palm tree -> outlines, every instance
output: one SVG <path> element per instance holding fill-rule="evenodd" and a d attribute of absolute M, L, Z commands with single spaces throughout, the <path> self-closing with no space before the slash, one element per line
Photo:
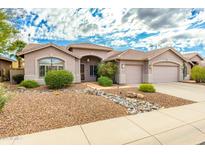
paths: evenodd
<path fill-rule="evenodd" d="M 15 57 L 17 59 L 18 63 L 18 68 L 21 68 L 21 62 L 22 58 L 21 57 L 16 55 L 16 52 L 17 53 L 21 51 L 22 51 L 22 50 L 26 45 L 26 43 L 20 40 L 16 40 L 16 41 L 12 43 L 8 49 L 10 51 L 14 51 L 15 53 L 15 54 L 11 54 L 10 57 Z"/>

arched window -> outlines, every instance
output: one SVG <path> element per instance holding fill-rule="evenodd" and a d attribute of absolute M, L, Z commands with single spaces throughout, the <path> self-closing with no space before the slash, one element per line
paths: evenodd
<path fill-rule="evenodd" d="M 39 75 L 40 77 L 44 77 L 46 73 L 50 70 L 60 70 L 64 69 L 64 61 L 58 58 L 52 57 L 47 57 L 49 58 L 44 58 L 39 60 Z"/>

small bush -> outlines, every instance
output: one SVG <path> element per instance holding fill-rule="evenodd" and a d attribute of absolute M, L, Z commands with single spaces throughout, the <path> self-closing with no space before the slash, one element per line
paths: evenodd
<path fill-rule="evenodd" d="M 117 71 L 117 69 L 118 67 L 116 63 L 112 62 L 105 62 L 107 63 L 102 63 L 98 65 L 97 75 L 98 74 L 100 76 L 105 76 L 111 78 L 109 79 L 113 79 Z"/>
<path fill-rule="evenodd" d="M 21 86 L 25 87 L 26 88 L 35 88 L 39 86 L 39 85 L 36 81 L 32 80 L 25 80 L 21 82 L 20 85 Z"/>
<path fill-rule="evenodd" d="M 15 82 L 15 83 L 19 84 L 20 83 L 24 80 L 24 75 L 22 74 L 19 74 L 15 75 L 12 77 Z"/>
<path fill-rule="evenodd" d="M 99 79 L 98 77 L 98 81 L 99 85 L 106 87 L 108 86 L 112 86 L 113 82 L 111 79 L 105 76 L 101 76 Z"/>
<path fill-rule="evenodd" d="M 197 82 L 201 82 L 205 81 L 205 68 L 200 66 L 194 66 L 191 71 L 191 78 Z"/>
<path fill-rule="evenodd" d="M 139 91 L 145 92 L 149 92 L 152 93 L 156 92 L 156 91 L 155 87 L 151 84 L 140 84 L 139 89 Z"/>
<path fill-rule="evenodd" d="M 1 112 L 7 101 L 9 97 L 6 93 L 5 89 L 2 87 L 0 87 L 0 112 Z"/>
<path fill-rule="evenodd" d="M 74 78 L 72 73 L 68 71 L 64 70 L 51 70 L 53 71 L 49 71 L 46 75 L 45 78 L 45 82 L 48 87 L 48 88 L 53 89 L 58 89 L 62 88 L 66 85 L 70 85 L 73 82 Z"/>

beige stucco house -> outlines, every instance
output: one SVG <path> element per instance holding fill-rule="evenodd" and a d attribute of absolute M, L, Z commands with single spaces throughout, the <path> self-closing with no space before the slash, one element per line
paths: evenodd
<path fill-rule="evenodd" d="M 115 51 L 111 48 L 103 46 L 92 44 L 84 43 L 79 44 L 72 44 L 66 47 L 60 46 L 53 44 L 30 44 L 25 47 L 18 55 L 24 58 L 25 74 L 25 79 L 30 79 L 35 80 L 41 83 L 44 83 L 44 77 L 47 71 L 53 69 L 57 70 L 62 69 L 68 70 L 72 72 L 74 76 L 74 82 L 78 83 L 86 81 L 96 81 L 96 72 L 97 66 L 100 62 L 105 61 L 115 61 L 118 66 L 118 71 L 115 78 L 116 82 L 120 84 L 135 84 L 143 82 L 155 83 L 170 82 L 174 82 L 183 80 L 190 77 L 188 71 L 192 68 L 193 63 L 181 54 L 174 49 L 169 47 L 151 51 L 147 52 L 133 50 L 129 50 L 121 52 L 119 51 Z"/>
<path fill-rule="evenodd" d="M 184 54 L 182 55 L 193 63 L 193 64 L 198 65 L 202 65 L 204 59 L 203 58 L 200 54 L 196 53 L 186 53 L 188 54 Z"/>

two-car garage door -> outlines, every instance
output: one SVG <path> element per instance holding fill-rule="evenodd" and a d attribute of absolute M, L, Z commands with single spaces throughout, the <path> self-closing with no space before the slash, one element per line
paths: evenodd
<path fill-rule="evenodd" d="M 152 82 L 155 83 L 162 83 L 171 82 L 175 82 L 179 81 L 179 66 L 177 65 L 166 63 L 160 63 L 156 65 L 153 65 L 152 72 Z M 143 81 L 143 66 L 141 65 L 126 65 L 126 83 L 129 84 L 135 84 L 142 83 Z"/>
<path fill-rule="evenodd" d="M 159 63 L 155 65 L 153 65 L 152 70 L 152 75 L 151 73 L 152 79 L 152 83 L 162 83 L 171 82 L 175 82 L 179 81 L 179 66 L 175 64 L 171 63 Z M 143 66 L 141 65 L 126 65 L 126 83 L 129 84 L 135 84 L 142 83 L 143 81 Z"/>
<path fill-rule="evenodd" d="M 156 83 L 175 82 L 179 81 L 179 67 L 177 66 L 172 66 L 174 65 L 169 66 L 165 66 L 161 65 L 162 66 L 155 65 L 157 66 L 153 66 L 153 82 Z"/>

